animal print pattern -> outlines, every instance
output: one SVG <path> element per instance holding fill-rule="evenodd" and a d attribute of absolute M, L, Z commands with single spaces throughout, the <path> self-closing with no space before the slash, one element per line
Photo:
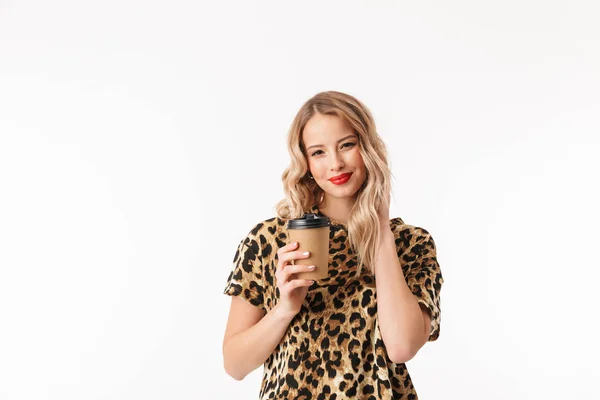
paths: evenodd
<path fill-rule="evenodd" d="M 265 363 L 259 399 L 337 399 L 364 399 L 368 400 L 391 399 L 418 399 L 405 363 L 394 363 L 388 358 L 378 325 L 375 278 L 366 265 L 357 277 L 357 256 L 347 244 L 347 230 L 344 224 L 331 223 L 330 235 L 329 276 L 311 286 L 300 312 L 296 315 L 282 339 Z M 275 280 L 275 271 L 278 259 L 277 250 L 288 243 L 286 220 L 279 218 L 271 218 L 256 225 L 238 246 L 224 293 L 242 298 L 267 312 L 277 304 L 279 295 Z M 408 285 L 418 301 L 429 310 L 431 317 L 430 341 L 437 340 L 440 330 L 440 292 L 443 280 L 436 256 L 436 247 L 430 234 L 424 229 L 405 224 L 399 217 L 389 221 L 395 238 L 397 253 Z M 315 205 L 309 212 L 322 215 Z"/>

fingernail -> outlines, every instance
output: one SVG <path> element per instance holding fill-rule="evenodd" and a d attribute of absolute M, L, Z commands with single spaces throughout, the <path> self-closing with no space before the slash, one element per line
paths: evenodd
<path fill-rule="evenodd" d="M 314 270 L 315 268 L 315 266 L 311 265 L 312 266 L 308 266 L 308 270 Z"/>
<path fill-rule="evenodd" d="M 309 252 L 304 252 L 303 254 L 304 256 L 308 256 L 309 254 Z"/>

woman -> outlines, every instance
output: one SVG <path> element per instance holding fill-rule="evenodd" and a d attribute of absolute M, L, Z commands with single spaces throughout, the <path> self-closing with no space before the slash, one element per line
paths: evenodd
<path fill-rule="evenodd" d="M 260 399 L 416 399 L 416 393 L 405 365 L 427 341 L 436 340 L 439 334 L 440 316 L 440 292 L 443 281 L 437 260 L 434 241 L 426 230 L 405 224 L 400 218 L 389 219 L 390 180 L 391 176 L 384 144 L 377 133 L 371 113 L 360 101 L 347 94 L 331 91 L 317 94 L 302 106 L 292 124 L 288 137 L 291 164 L 282 175 L 286 198 L 277 205 L 277 217 L 258 223 L 239 245 L 225 291 L 232 299 L 223 345 L 224 365 L 228 374 L 239 380 L 264 363 L 264 371 Z M 286 223 L 290 219 L 302 217 L 306 212 L 328 217 L 331 221 L 330 234 L 329 277 L 315 282 L 295 278 L 295 273 L 312 270 L 310 265 L 302 265 L 302 259 L 309 256 L 299 251 L 297 243 L 288 243 Z"/>

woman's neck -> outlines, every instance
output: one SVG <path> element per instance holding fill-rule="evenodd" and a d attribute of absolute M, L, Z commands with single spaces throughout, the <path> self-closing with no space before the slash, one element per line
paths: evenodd
<path fill-rule="evenodd" d="M 354 205 L 355 199 L 341 198 L 330 198 L 328 199 L 326 195 L 318 206 L 320 212 L 330 218 L 343 224 L 347 224 L 349 217 L 351 211 Z"/>

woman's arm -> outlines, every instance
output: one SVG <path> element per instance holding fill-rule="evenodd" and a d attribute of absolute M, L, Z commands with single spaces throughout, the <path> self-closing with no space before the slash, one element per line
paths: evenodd
<path fill-rule="evenodd" d="M 241 380 L 249 373 L 265 362 L 268 357 L 272 354 L 286 332 L 290 323 L 300 310 L 308 291 L 308 287 L 314 283 L 310 280 L 295 278 L 296 274 L 313 270 L 314 266 L 300 264 L 288 265 L 294 260 L 298 261 L 310 257 L 310 252 L 295 250 L 298 246 L 297 241 L 285 245 L 277 250 L 277 264 L 275 278 L 279 296 L 277 304 L 268 312 L 235 296 L 232 299 L 223 345 L 224 366 L 227 373 L 235 379 Z"/>
<path fill-rule="evenodd" d="M 263 310 L 233 295 L 223 343 L 224 368 L 228 374 L 237 380 L 242 380 L 251 372 L 264 363 L 273 352 L 281 340 L 294 316 L 281 311 L 277 305 L 266 314 Z"/>
<path fill-rule="evenodd" d="M 381 227 L 382 238 L 377 253 L 375 264 L 378 321 L 382 337 L 390 360 L 396 363 L 402 363 L 410 360 L 427 341 L 430 331 L 431 322 L 429 312 L 420 306 L 407 284 L 400 263 L 396 250 L 395 238 L 388 224 Z"/>

